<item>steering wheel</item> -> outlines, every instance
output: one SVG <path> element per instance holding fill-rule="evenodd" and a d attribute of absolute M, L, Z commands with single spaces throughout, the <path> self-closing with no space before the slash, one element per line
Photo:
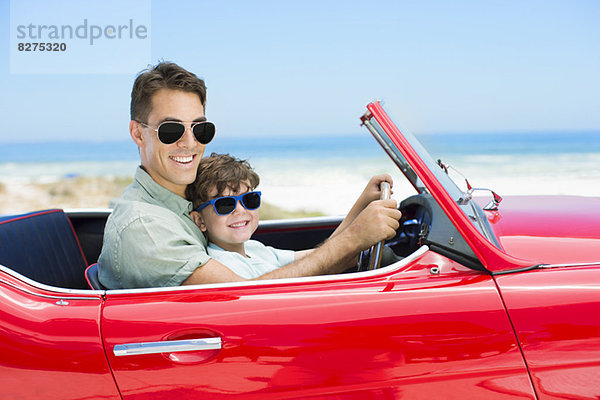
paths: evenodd
<path fill-rule="evenodd" d="M 423 237 L 427 237 L 431 228 L 432 219 L 431 210 L 431 202 L 430 195 L 419 194 L 409 197 L 400 203 L 399 208 L 402 212 L 403 216 L 395 237 L 385 242 L 381 242 L 372 247 L 361 252 L 358 259 L 357 265 L 352 271 L 363 271 L 378 268 L 383 258 L 383 265 L 388 265 L 407 256 L 419 248 Z"/>
<path fill-rule="evenodd" d="M 432 222 L 431 195 L 418 194 L 410 197 L 402 201 L 399 207 L 403 214 L 403 218 L 397 236 L 393 240 L 395 245 L 402 245 L 410 252 L 415 251 L 421 244 L 422 239 L 428 236 Z"/>
<path fill-rule="evenodd" d="M 361 252 L 358 259 L 357 266 L 357 271 L 367 270 L 371 270 L 379 268 L 381 264 L 382 252 L 385 242 L 386 241 L 381 241 L 370 248 Z M 380 183 L 380 200 L 389 199 L 391 195 L 391 189 L 389 183 L 385 181 Z"/>

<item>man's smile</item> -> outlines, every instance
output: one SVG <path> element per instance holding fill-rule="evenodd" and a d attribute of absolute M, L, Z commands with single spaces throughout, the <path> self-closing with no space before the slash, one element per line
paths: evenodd
<path fill-rule="evenodd" d="M 188 164 L 192 162 L 196 156 L 197 155 L 188 155 L 186 156 L 169 156 L 169 158 L 178 163 L 183 164 Z"/>

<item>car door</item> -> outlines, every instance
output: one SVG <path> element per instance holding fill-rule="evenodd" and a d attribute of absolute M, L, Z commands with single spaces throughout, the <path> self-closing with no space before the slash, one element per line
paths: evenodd
<path fill-rule="evenodd" d="M 231 398 L 317 398 L 354 399 L 385 398 L 429 398 L 443 393 L 445 399 L 484 398 L 534 398 L 532 386 L 513 332 L 494 283 L 488 274 L 470 270 L 424 247 L 399 263 L 374 271 L 334 276 L 186 288 L 107 291 L 102 317 L 102 329 L 107 356 L 123 399 L 199 398 L 212 399 Z"/>
<path fill-rule="evenodd" d="M 101 399 L 120 399 L 119 394 L 107 363 L 101 339 L 99 322 L 102 296 L 99 292 L 80 290 L 51 288 L 31 281 L 25 282 L 23 277 L 12 276 L 10 270 L 1 268 L 0 273 L 0 388 L 0 398 L 5 399 Z"/>
<path fill-rule="evenodd" d="M 600 263 L 587 265 L 571 266 L 566 265 L 550 266 L 527 272 L 508 274 L 495 277 L 514 325 L 538 395 L 540 399 L 600 399 Z"/>

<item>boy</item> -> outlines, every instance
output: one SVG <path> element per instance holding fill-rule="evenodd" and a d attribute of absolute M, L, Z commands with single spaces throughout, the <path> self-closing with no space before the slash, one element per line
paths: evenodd
<path fill-rule="evenodd" d="M 253 279 L 300 259 L 314 250 L 295 251 L 274 249 L 250 238 L 257 228 L 259 219 L 258 213 L 261 193 L 253 190 L 258 186 L 260 179 L 247 161 L 237 159 L 229 155 L 212 153 L 210 157 L 205 157 L 200 161 L 196 180 L 186 188 L 186 198 L 193 203 L 194 210 L 190 214 L 195 223 L 207 236 L 209 243 L 207 250 L 209 256 L 228 267 L 234 273 L 243 279 Z M 334 235 L 344 229 L 360 212 L 371 201 L 378 198 L 379 183 L 384 180 L 392 184 L 389 175 L 381 175 L 373 178 L 342 224 L 335 230 Z"/>

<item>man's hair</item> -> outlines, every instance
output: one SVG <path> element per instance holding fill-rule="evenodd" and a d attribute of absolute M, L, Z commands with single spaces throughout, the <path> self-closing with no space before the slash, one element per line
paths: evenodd
<path fill-rule="evenodd" d="M 247 160 L 238 159 L 227 154 L 222 154 L 212 153 L 210 157 L 206 157 L 201 160 L 198 167 L 198 172 L 195 181 L 187 186 L 185 194 L 187 199 L 193 203 L 193 207 L 195 208 L 209 200 L 210 192 L 214 187 L 217 191 L 216 197 L 221 196 L 227 188 L 234 192 L 238 192 L 242 189 L 242 185 L 249 183 L 248 190 L 254 190 L 259 184 L 260 180 L 258 175 L 252 168 Z"/>
<path fill-rule="evenodd" d="M 130 107 L 131 119 L 146 123 L 152 108 L 152 98 L 155 93 L 161 89 L 165 89 L 178 90 L 197 94 L 200 99 L 201 103 L 205 108 L 206 102 L 206 87 L 204 81 L 175 63 L 162 61 L 153 67 L 151 66 L 139 73 L 134 83 L 131 95 L 131 105 Z"/>

